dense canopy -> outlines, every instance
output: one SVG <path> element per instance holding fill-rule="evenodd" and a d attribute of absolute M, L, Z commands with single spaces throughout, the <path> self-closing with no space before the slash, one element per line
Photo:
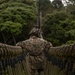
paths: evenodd
<path fill-rule="evenodd" d="M 28 38 L 28 34 L 31 28 L 35 25 L 36 25 L 37 16 L 36 9 L 36 0 L 0 0 L 0 42 L 14 45 L 16 44 L 16 42 L 24 40 Z M 62 0 L 53 0 L 52 2 L 49 0 L 41 0 L 39 1 L 40 5 L 40 10 L 42 13 L 42 25 L 43 23 L 42 29 L 45 36 L 43 37 L 47 40 L 51 42 L 54 46 L 61 45 L 69 43 L 73 43 L 75 40 L 75 7 L 74 9 L 75 5 L 75 1 L 73 0 L 69 0 L 69 2 L 68 2 L 65 0 L 66 4 L 66 6 L 64 6 Z"/>

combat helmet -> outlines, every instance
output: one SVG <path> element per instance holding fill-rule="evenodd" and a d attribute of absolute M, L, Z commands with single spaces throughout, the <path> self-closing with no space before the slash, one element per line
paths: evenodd
<path fill-rule="evenodd" d="M 38 37 L 41 38 L 42 34 L 42 33 L 41 29 L 40 29 L 36 27 L 34 27 L 30 32 L 29 34 L 30 36 L 33 35 Z"/>

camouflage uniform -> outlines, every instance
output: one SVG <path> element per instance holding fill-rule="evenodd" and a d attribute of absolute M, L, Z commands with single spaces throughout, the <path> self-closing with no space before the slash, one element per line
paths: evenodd
<path fill-rule="evenodd" d="M 28 63 L 27 68 L 29 67 L 28 71 L 30 71 L 30 75 L 40 75 L 42 73 L 44 73 L 46 63 L 45 62 L 45 54 L 43 53 L 47 52 L 48 48 L 50 48 L 51 44 L 42 38 L 36 37 L 38 38 L 35 38 L 31 37 L 31 38 L 22 42 L 17 44 L 17 45 L 21 46 L 23 50 L 28 52 L 27 58 L 26 62 Z M 43 75 L 44 74 L 42 74 L 42 75 Z"/>

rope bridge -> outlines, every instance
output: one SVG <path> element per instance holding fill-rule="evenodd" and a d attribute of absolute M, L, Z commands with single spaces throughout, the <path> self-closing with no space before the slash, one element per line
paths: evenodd
<path fill-rule="evenodd" d="M 72 45 L 68 45 L 57 47 L 51 47 L 49 51 L 46 55 L 48 60 L 47 62 L 48 64 L 47 63 L 47 68 L 46 75 L 75 75 L 75 44 L 70 44 Z"/>
<path fill-rule="evenodd" d="M 75 75 L 75 44 L 70 44 L 72 45 L 68 45 L 56 47 L 51 47 L 48 52 L 46 52 L 47 61 L 45 62 L 47 62 L 46 66 L 45 75 Z M 13 46 L 0 43 L 0 75 L 29 75 L 26 68 L 27 68 L 26 61 L 26 52 L 25 52 L 20 48 L 22 47 L 17 46 Z"/>
<path fill-rule="evenodd" d="M 16 46 L 12 46 L 4 44 L 0 44 L 0 75 L 19 75 L 17 74 L 22 75 L 26 75 L 27 74 L 26 71 L 26 67 L 25 62 L 26 64 L 25 59 L 26 53 L 24 52 L 23 51 L 20 47 Z"/>

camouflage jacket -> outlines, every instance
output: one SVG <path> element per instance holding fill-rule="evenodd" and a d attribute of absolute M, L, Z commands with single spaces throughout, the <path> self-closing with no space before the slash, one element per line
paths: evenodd
<path fill-rule="evenodd" d="M 42 68 L 43 69 L 45 57 L 44 59 L 44 53 L 48 51 L 51 46 L 52 46 L 51 43 L 50 43 L 45 40 L 41 38 L 34 38 L 36 39 L 31 38 L 29 39 L 19 43 L 17 43 L 17 45 L 22 47 L 23 50 L 28 52 L 29 57 L 29 61 L 31 68 L 36 69 Z"/>
<path fill-rule="evenodd" d="M 20 42 L 15 45 L 20 46 L 21 46 L 21 48 L 25 51 L 27 51 L 30 55 L 34 56 L 38 56 L 39 55 L 44 51 L 46 51 L 47 52 L 52 45 L 50 42 L 48 42 L 45 40 L 41 38 L 35 38 L 37 39 L 30 38 L 30 39 Z"/>

